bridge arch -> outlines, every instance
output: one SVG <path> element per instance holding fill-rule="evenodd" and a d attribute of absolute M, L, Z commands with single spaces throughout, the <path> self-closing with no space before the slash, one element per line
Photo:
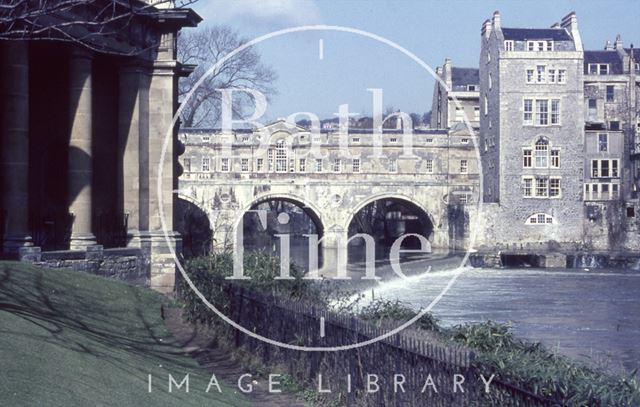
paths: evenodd
<path fill-rule="evenodd" d="M 245 214 L 249 211 L 262 203 L 270 201 L 283 201 L 293 204 L 302 209 L 305 213 L 314 223 L 321 238 L 325 230 L 324 222 L 321 210 L 315 205 L 304 198 L 293 194 L 283 193 L 268 193 L 256 197 L 248 204 L 239 210 L 237 218 L 234 225 L 237 229 Z"/>
<path fill-rule="evenodd" d="M 400 212 L 400 217 L 396 218 L 392 218 L 388 217 L 388 213 L 383 213 L 383 218 L 378 218 L 377 221 L 383 221 L 384 225 L 385 238 L 394 238 L 409 233 L 417 233 L 424 236 L 430 241 L 434 242 L 435 231 L 438 225 L 434 217 L 434 209 L 426 206 L 412 196 L 394 192 L 371 195 L 356 205 L 348 209 L 345 221 L 345 230 L 349 236 L 354 232 L 353 228 L 358 229 L 356 233 L 361 233 L 365 232 L 357 222 L 357 215 L 366 208 L 376 202 L 385 201 L 389 203 L 399 205 L 391 212 Z M 394 232 L 387 229 L 389 223 L 396 223 L 397 228 Z M 368 231 L 380 238 L 378 227 L 377 231 Z M 405 215 L 412 215 L 415 219 L 407 219 Z M 372 227 L 376 221 L 368 223 Z M 398 236 L 390 236 L 395 232 Z M 390 235 L 385 234 L 390 231 Z M 403 210 L 410 211 L 408 213 Z"/>
<path fill-rule="evenodd" d="M 433 215 L 433 209 L 427 207 L 413 197 L 405 194 L 392 192 L 388 193 L 383 193 L 372 195 L 363 200 L 353 207 L 347 209 L 346 223 L 344 224 L 345 230 L 349 227 L 356 214 L 368 205 L 379 200 L 390 200 L 403 201 L 419 209 L 429 220 L 435 229 L 437 224 Z"/>

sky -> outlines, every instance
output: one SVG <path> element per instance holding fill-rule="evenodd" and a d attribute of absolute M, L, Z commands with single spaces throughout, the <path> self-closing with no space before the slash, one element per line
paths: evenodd
<path fill-rule="evenodd" d="M 572 1 L 568 0 L 506 1 L 455 0 L 451 1 L 381 0 L 200 0 L 192 6 L 204 19 L 202 25 L 228 25 L 245 38 L 252 39 L 285 28 L 307 25 L 327 25 L 348 27 L 366 31 L 397 44 L 416 56 L 433 69 L 450 57 L 454 66 L 478 67 L 481 24 L 496 10 L 500 10 L 503 27 L 524 27 L 547 28 L 573 10 L 576 14 L 585 49 L 602 49 L 607 40 L 613 41 L 619 33 L 625 45 L 640 46 L 640 1 Z M 371 115 L 373 102 L 371 88 L 383 89 L 383 108 L 393 108 L 408 113 L 423 113 L 431 109 L 434 78 L 429 72 L 399 50 L 370 38 L 347 32 L 325 31 L 306 31 L 290 33 L 268 39 L 256 45 L 264 63 L 272 67 L 279 74 L 275 87 L 278 93 L 272 97 L 263 119 L 267 121 L 299 112 L 311 112 L 321 118 L 334 118 L 340 104 L 348 104 L 350 112 L 360 115 Z"/>

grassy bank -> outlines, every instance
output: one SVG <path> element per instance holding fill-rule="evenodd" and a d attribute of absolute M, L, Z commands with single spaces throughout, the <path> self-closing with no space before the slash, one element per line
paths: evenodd
<path fill-rule="evenodd" d="M 148 289 L 133 287 L 117 281 L 66 270 L 44 270 L 18 263 L 0 262 L 0 364 L 2 371 L 0 386 L 0 406 L 203 406 L 248 405 L 235 389 L 221 383 L 222 395 L 213 387 L 210 393 L 204 393 L 211 375 L 199 367 L 193 359 L 184 353 L 165 328 L 160 311 L 163 297 Z M 178 390 L 168 393 L 168 374 L 172 374 L 179 383 L 186 373 L 190 373 L 190 394 Z M 148 392 L 147 378 L 150 373 L 153 379 L 152 393 Z"/>

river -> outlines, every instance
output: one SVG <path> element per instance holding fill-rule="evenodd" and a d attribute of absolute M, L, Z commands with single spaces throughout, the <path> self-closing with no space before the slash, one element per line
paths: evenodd
<path fill-rule="evenodd" d="M 640 270 L 585 269 L 486 269 L 465 267 L 451 288 L 431 310 L 444 326 L 485 321 L 512 322 L 515 335 L 531 341 L 539 341 L 551 349 L 572 358 L 616 371 L 630 371 L 640 367 Z M 361 290 L 366 298 L 374 297 L 403 301 L 417 309 L 428 306 L 453 277 L 462 257 L 445 253 L 434 253 L 421 260 L 403 259 L 402 271 L 410 276 L 408 281 L 395 276 L 381 251 L 377 251 L 376 274 L 383 279 L 377 283 L 358 281 L 363 271 L 360 261 L 364 258 L 362 247 L 354 247 L 349 252 L 349 268 L 354 280 L 340 283 L 348 290 Z M 308 256 L 305 242 L 295 242 L 290 250 L 292 259 L 305 268 Z M 415 276 L 423 273 L 431 266 L 431 271 L 419 278 Z M 278 250 L 275 244 L 271 250 Z"/>
<path fill-rule="evenodd" d="M 431 310 L 445 326 L 463 323 L 486 321 L 512 322 L 515 334 L 531 341 L 540 341 L 549 348 L 572 358 L 609 368 L 614 371 L 624 370 L 629 371 L 640 367 L 640 271 L 632 270 L 512 269 L 483 269 L 465 268 L 450 289 Z M 411 278 L 409 282 L 398 279 L 380 283 L 373 290 L 374 296 L 389 299 L 399 299 L 417 308 L 426 307 L 453 277 L 454 271 L 441 270 L 428 273 L 422 278 Z M 429 260 L 413 262 L 402 267 L 407 272 L 420 272 L 427 269 Z M 371 288 L 365 293 L 371 296 Z"/>

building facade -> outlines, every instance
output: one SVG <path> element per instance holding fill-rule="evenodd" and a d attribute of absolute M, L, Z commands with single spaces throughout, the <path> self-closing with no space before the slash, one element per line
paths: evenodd
<path fill-rule="evenodd" d="M 448 129 L 459 123 L 465 123 L 465 117 L 473 128 L 478 128 L 480 124 L 479 85 L 479 72 L 477 68 L 467 68 L 453 67 L 450 59 L 446 59 L 444 64 L 436 69 L 436 73 L 440 78 L 442 82 L 435 82 L 432 105 L 431 128 L 436 129 Z"/>
<path fill-rule="evenodd" d="M 637 247 L 637 219 L 635 215 L 637 182 L 634 168 L 635 142 L 638 127 L 636 67 L 631 50 L 623 48 L 620 41 L 603 51 L 584 51 L 575 13 L 571 13 L 549 28 L 531 29 L 502 27 L 501 15 L 497 12 L 482 25 L 480 67 L 480 144 L 483 173 L 483 200 L 493 215 L 487 225 L 488 244 L 507 245 L 514 243 L 555 242 L 568 247 L 609 250 Z"/>
<path fill-rule="evenodd" d="M 431 224 L 424 233 L 434 248 L 468 247 L 469 223 L 474 219 L 478 193 L 478 171 L 474 135 L 462 129 L 452 132 L 441 130 L 414 130 L 411 151 L 407 151 L 405 141 L 410 140 L 403 130 L 385 130 L 381 136 L 382 155 L 376 156 L 374 148 L 374 136 L 372 130 L 350 129 L 348 135 L 333 130 L 316 133 L 282 120 L 266 125 L 263 131 L 237 131 L 231 134 L 211 129 L 181 129 L 180 139 L 185 145 L 185 152 L 181 158 L 184 171 L 180 179 L 180 197 L 202 209 L 210 220 L 214 243 L 219 246 L 231 246 L 235 243 L 233 228 L 247 211 L 268 200 L 284 200 L 304 209 L 322 232 L 324 249 L 334 248 L 349 237 L 349 227 L 356 213 L 367 205 L 381 199 L 395 200 L 410 205 Z M 345 155 L 341 138 L 348 148 L 349 156 Z M 226 148 L 233 152 L 233 157 L 224 152 Z M 265 133 L 269 139 L 261 139 Z"/>
<path fill-rule="evenodd" d="M 149 270 L 151 286 L 160 290 L 173 288 L 175 267 L 169 246 L 179 247 L 179 237 L 173 230 L 173 190 L 176 186 L 175 143 L 169 143 L 166 162 L 160 162 L 162 143 L 170 130 L 177 105 L 177 80 L 190 72 L 176 60 L 177 31 L 186 26 L 194 26 L 202 19 L 190 9 L 152 8 L 145 2 L 135 1 L 125 7 L 137 8 L 138 13 L 128 21 L 127 29 L 112 36 L 87 36 L 81 23 L 72 34 L 89 40 L 10 40 L 0 41 L 2 57 L 1 94 L 3 101 L 0 115 L 2 180 L 1 198 L 2 257 L 14 258 L 27 254 L 65 250 L 81 252 L 95 246 L 136 248 L 140 250 Z M 82 22 L 100 6 L 97 2 L 70 10 L 79 14 L 64 16 Z M 163 169 L 163 199 L 158 199 L 157 181 L 160 164 Z M 166 242 L 159 213 L 162 204 L 171 243 Z M 48 15 L 41 22 L 54 24 L 60 16 Z M 172 137 L 177 141 L 177 128 Z"/>

